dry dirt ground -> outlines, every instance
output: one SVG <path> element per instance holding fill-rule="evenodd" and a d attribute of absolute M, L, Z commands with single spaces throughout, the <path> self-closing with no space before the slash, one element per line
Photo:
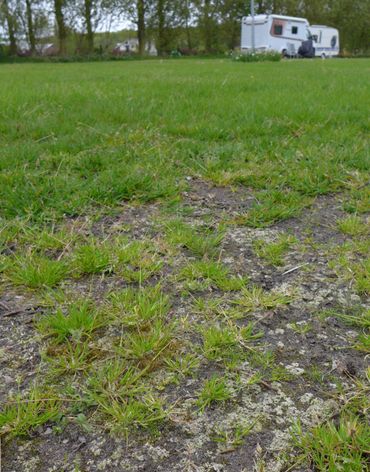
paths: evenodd
<path fill-rule="evenodd" d="M 290 297 L 290 302 L 272 308 L 255 306 L 251 310 L 241 307 L 241 314 L 235 322 L 241 327 L 252 321 L 263 336 L 252 345 L 266 356 L 260 361 L 248 357 L 230 369 L 216 360 L 209 360 L 202 353 L 202 338 L 194 326 L 206 326 L 222 315 L 194 310 L 194 299 L 221 299 L 226 313 L 239 293 L 225 292 L 213 286 L 187 291 L 183 282 L 173 275 L 195 258 L 185 247 L 170 256 L 163 251 L 164 266 L 146 283 L 154 284 L 161 280 L 164 290 L 173 298 L 169 318 L 180 321 L 183 327 L 180 336 L 187 347 L 179 350 L 176 356 L 183 356 L 189 347 L 195 352 L 199 363 L 194 371 L 177 382 L 167 378 L 168 371 L 159 369 L 153 376 L 152 383 L 171 408 L 168 417 L 153 434 L 132 429 L 122 435 L 112 434 L 87 414 L 87 424 L 65 420 L 58 425 L 47 423 L 37 428 L 26 438 L 2 439 L 2 472 L 142 471 L 159 472 L 179 471 L 198 472 L 215 471 L 222 472 L 261 471 L 276 472 L 286 470 L 296 455 L 289 445 L 292 424 L 299 419 L 305 429 L 329 418 L 335 419 L 342 404 L 355 388 L 357 379 L 363 378 L 366 367 L 366 353 L 353 347 L 362 329 L 348 325 L 334 314 L 369 309 L 366 297 L 356 290 L 355 281 L 335 263 L 341 249 L 354 240 L 339 230 L 337 222 L 348 215 L 343 209 L 343 194 L 321 197 L 298 217 L 261 229 L 250 228 L 237 223 L 237 216 L 252 204 L 254 198 L 247 189 L 224 189 L 193 180 L 188 191 L 183 193 L 178 213 L 187 224 L 194 227 L 204 224 L 216 226 L 227 221 L 219 259 L 233 274 L 248 277 L 249 284 Z M 48 368 L 39 356 L 44 342 L 36 330 L 34 320 L 49 311 L 32 293 L 8 288 L 0 297 L 0 401 L 4 401 L 19 390 L 23 391 Z M 92 222 L 79 222 L 86 234 L 105 239 L 120 231 L 133 239 L 150 239 L 159 244 L 165 238 L 162 223 L 166 216 L 160 203 L 141 206 L 125 205 L 120 213 Z M 87 293 L 99 303 L 112 288 L 126 287 L 126 282 L 113 274 L 97 274 L 69 282 L 67 288 L 83 295 Z M 201 385 L 215 374 L 224 378 L 232 397 L 224 402 L 214 402 L 201 412 L 196 403 Z M 283 233 L 296 237 L 285 253 L 282 265 L 276 267 L 255 252 L 255 240 L 274 242 Z M 99 343 L 108 347 L 114 333 L 108 330 L 100 335 Z M 250 432 L 235 440 L 237 425 L 250 427 Z M 297 464 L 290 471 L 305 472 L 312 470 L 309 464 Z"/>

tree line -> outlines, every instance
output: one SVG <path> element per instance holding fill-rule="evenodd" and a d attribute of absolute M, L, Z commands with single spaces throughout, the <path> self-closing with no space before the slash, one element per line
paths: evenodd
<path fill-rule="evenodd" d="M 27 44 L 30 56 L 36 54 L 39 42 L 48 40 L 56 43 L 56 53 L 63 55 L 70 54 L 77 51 L 77 44 L 79 53 L 91 54 L 97 51 L 98 43 L 101 52 L 102 47 L 97 38 L 102 37 L 100 31 L 109 30 L 109 24 L 133 24 L 138 43 L 138 54 L 144 55 L 148 39 L 153 40 L 159 55 L 168 55 L 174 50 L 179 50 L 189 54 L 202 52 L 207 53 L 216 53 L 231 50 L 239 46 L 241 18 L 249 13 L 249 0 L 63 0 L 0 0 L 0 35 L 9 55 L 17 55 L 20 42 Z M 340 30 L 342 48 L 350 52 L 370 50 L 370 10 L 368 0 L 265 0 L 255 2 L 256 14 L 269 12 L 304 17 L 314 24 L 325 24 L 336 27 Z M 111 34 L 112 40 L 118 35 Z"/>

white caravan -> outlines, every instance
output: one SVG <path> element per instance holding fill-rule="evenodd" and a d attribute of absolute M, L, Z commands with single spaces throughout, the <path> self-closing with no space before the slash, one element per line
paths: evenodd
<path fill-rule="evenodd" d="M 313 41 L 313 46 L 315 50 L 315 56 L 322 57 L 322 58 L 331 57 L 339 55 L 339 33 L 337 29 L 330 27 L 322 25 L 313 25 L 309 27 L 310 34 Z"/>
<path fill-rule="evenodd" d="M 298 55 L 298 50 L 302 43 L 308 39 L 310 35 L 308 28 L 309 24 L 307 19 L 278 15 L 273 15 L 259 14 L 254 16 L 255 44 L 254 44 L 256 51 L 276 51 L 291 57 Z M 242 18 L 241 48 L 242 52 L 247 52 L 252 50 L 252 16 L 247 16 Z"/>

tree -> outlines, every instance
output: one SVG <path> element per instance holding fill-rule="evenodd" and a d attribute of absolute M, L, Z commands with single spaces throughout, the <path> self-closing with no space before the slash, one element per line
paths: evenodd
<path fill-rule="evenodd" d="M 58 43 L 59 54 L 64 55 L 66 52 L 66 47 L 67 31 L 64 14 L 65 0 L 54 0 L 54 11 L 57 29 L 57 33 Z"/>
<path fill-rule="evenodd" d="M 35 33 L 34 22 L 33 17 L 32 2 L 31 0 L 26 0 L 26 11 L 27 27 L 28 39 L 29 41 L 31 54 L 35 54 L 36 48 L 36 42 Z"/>
<path fill-rule="evenodd" d="M 9 54 L 12 56 L 17 54 L 16 26 L 16 17 L 15 10 L 11 7 L 15 7 L 13 6 L 10 0 L 2 0 L 1 5 L 1 9 L 4 17 L 6 30 L 7 30 L 9 41 Z"/>

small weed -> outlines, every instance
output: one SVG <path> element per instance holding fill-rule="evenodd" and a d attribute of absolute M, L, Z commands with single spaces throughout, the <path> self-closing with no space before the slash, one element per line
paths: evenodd
<path fill-rule="evenodd" d="M 299 461 L 306 461 L 317 470 L 323 472 L 335 472 L 339 471 L 348 472 L 363 472 L 368 469 L 368 448 L 370 440 L 370 428 L 366 421 L 354 416 L 342 414 L 337 425 L 331 421 L 315 427 L 305 434 L 299 421 L 294 427 L 292 433 L 293 445 L 301 451 Z"/>
<path fill-rule="evenodd" d="M 361 213 L 365 213 L 369 211 L 370 197 L 370 186 L 367 185 L 360 189 L 354 189 L 349 193 L 349 198 L 343 205 L 344 210 L 350 213 L 355 213 L 353 214 Z"/>
<path fill-rule="evenodd" d="M 223 402 L 231 398 L 232 394 L 227 386 L 224 378 L 214 376 L 205 382 L 202 389 L 199 394 L 197 402 L 196 403 L 202 413 L 205 408 L 216 402 Z"/>
<path fill-rule="evenodd" d="M 241 306 L 248 312 L 260 309 L 272 310 L 288 304 L 292 302 L 294 298 L 293 295 L 289 295 L 277 292 L 278 291 L 265 291 L 261 288 L 253 285 L 251 289 L 243 289 L 240 298 L 233 302 Z"/>
<path fill-rule="evenodd" d="M 266 260 L 270 264 L 276 266 L 281 266 L 283 263 L 283 256 L 291 247 L 298 240 L 294 237 L 289 235 L 281 235 L 276 242 L 268 243 L 262 240 L 257 240 L 254 244 L 254 249 L 257 255 L 262 258 Z"/>
<path fill-rule="evenodd" d="M 288 327 L 298 334 L 303 335 L 304 335 L 311 331 L 312 330 L 312 326 L 310 323 L 304 322 L 296 322 L 288 324 Z"/>
<path fill-rule="evenodd" d="M 117 245 L 116 251 L 117 263 L 116 261 L 115 271 L 129 282 L 143 282 L 160 271 L 163 265 L 163 261 L 159 259 L 151 243 L 146 241 L 133 241 L 133 242 L 121 245 L 122 246 Z"/>
<path fill-rule="evenodd" d="M 257 420 L 252 423 L 247 425 L 243 424 L 237 424 L 229 430 L 222 430 L 216 428 L 212 437 L 215 442 L 220 443 L 224 445 L 223 450 L 230 452 L 239 446 L 243 444 L 245 438 L 249 436 L 258 420 Z"/>
<path fill-rule="evenodd" d="M 366 354 L 370 354 L 370 333 L 363 333 L 358 336 L 358 337 L 356 341 L 353 346 L 355 349 L 363 352 Z"/>
<path fill-rule="evenodd" d="M 291 191 L 286 191 L 274 190 L 272 191 L 262 192 L 256 195 L 256 202 L 246 215 L 242 216 L 237 222 L 256 228 L 261 228 L 269 226 L 278 221 L 280 221 L 299 215 L 303 208 L 310 204 L 309 198 L 304 197 L 297 192 Z"/>
<path fill-rule="evenodd" d="M 166 418 L 168 414 L 164 409 L 162 401 L 148 393 L 139 400 L 134 398 L 118 399 L 112 399 L 108 397 L 96 397 L 96 403 L 105 420 L 104 425 L 116 433 L 123 433 L 127 435 L 133 427 L 137 428 L 154 429 Z"/>

